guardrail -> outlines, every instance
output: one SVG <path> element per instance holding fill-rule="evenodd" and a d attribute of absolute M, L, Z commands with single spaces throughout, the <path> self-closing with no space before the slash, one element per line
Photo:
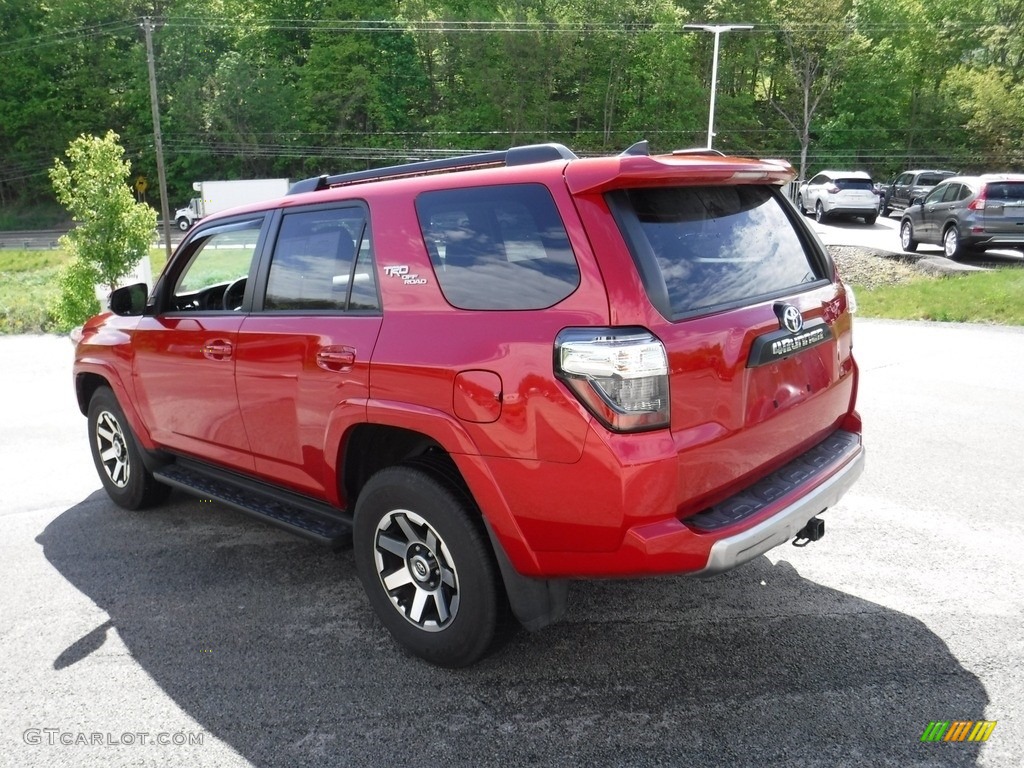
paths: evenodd
<path fill-rule="evenodd" d="M 68 232 L 69 228 L 56 228 L 58 229 L 15 231 L 0 231 L 0 249 L 37 250 L 52 250 L 60 247 L 59 238 Z M 153 247 L 163 247 L 163 226 L 159 224 L 154 233 Z M 185 235 L 176 228 L 172 228 L 171 235 L 172 246 L 177 245 Z"/>

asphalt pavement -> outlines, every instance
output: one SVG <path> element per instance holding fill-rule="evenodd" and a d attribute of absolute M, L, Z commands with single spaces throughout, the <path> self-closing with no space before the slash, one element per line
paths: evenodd
<path fill-rule="evenodd" d="M 517 633 L 490 657 L 467 671 L 440 670 L 407 656 L 388 639 L 360 591 L 350 551 L 332 553 L 220 506 L 175 494 L 165 507 L 131 514 L 109 503 L 95 476 L 70 381 L 71 342 L 59 337 L 2 337 L 0 565 L 0 766 L 465 766 L 1020 766 L 1024 748 L 1024 517 L 1019 513 L 1024 447 L 1024 329 L 857 320 L 856 339 L 868 460 L 866 473 L 839 506 L 825 513 L 826 536 L 807 548 L 783 547 L 710 581 L 672 578 L 574 583 L 567 620 L 536 634 Z M 929 722 L 995 721 L 987 742 L 921 742 Z"/>

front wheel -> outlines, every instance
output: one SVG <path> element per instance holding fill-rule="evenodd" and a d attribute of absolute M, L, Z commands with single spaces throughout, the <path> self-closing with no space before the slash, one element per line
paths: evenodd
<path fill-rule="evenodd" d="M 188 231 L 191 225 L 191 221 L 183 216 L 176 221 L 178 229 L 183 232 Z"/>
<path fill-rule="evenodd" d="M 126 509 L 137 510 L 154 505 L 166 499 L 172 488 L 157 481 L 143 464 L 141 454 L 126 418 L 111 389 L 105 386 L 96 390 L 91 399 L 88 411 L 88 428 L 92 455 L 98 474 L 106 492 L 115 503 Z"/>
<path fill-rule="evenodd" d="M 913 235 L 913 226 L 909 220 L 904 220 L 901 225 L 900 235 L 901 239 L 901 245 L 904 250 L 908 252 L 913 252 L 917 250 L 918 244 Z"/>
<path fill-rule="evenodd" d="M 417 656 L 444 667 L 462 667 L 473 663 L 488 651 L 497 634 L 504 596 L 499 589 L 500 579 L 484 529 L 467 494 L 443 476 L 417 466 L 387 467 L 371 477 L 359 494 L 354 516 L 353 546 L 357 570 L 372 607 L 397 642 Z"/>

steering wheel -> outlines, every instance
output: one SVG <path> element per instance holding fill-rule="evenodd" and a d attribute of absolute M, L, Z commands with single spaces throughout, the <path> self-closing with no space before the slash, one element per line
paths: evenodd
<path fill-rule="evenodd" d="M 243 303 L 245 287 L 247 279 L 246 277 L 241 277 L 230 283 L 225 290 L 223 296 L 223 309 L 230 311 L 237 311 L 241 309 Z"/>

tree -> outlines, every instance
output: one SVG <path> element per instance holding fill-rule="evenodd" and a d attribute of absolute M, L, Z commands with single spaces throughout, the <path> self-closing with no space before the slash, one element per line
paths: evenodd
<path fill-rule="evenodd" d="M 73 257 L 61 280 L 61 298 L 54 311 L 59 326 L 66 327 L 84 321 L 95 308 L 95 301 L 88 298 L 87 291 L 96 283 L 113 290 L 121 279 L 129 274 L 148 251 L 156 224 L 156 212 L 147 205 L 136 202 L 127 182 L 131 169 L 115 132 L 109 130 L 103 138 L 83 135 L 72 141 L 66 152 L 70 162 L 66 166 L 58 157 L 49 173 L 59 202 L 67 208 L 77 226 L 61 238 L 61 244 Z"/>

